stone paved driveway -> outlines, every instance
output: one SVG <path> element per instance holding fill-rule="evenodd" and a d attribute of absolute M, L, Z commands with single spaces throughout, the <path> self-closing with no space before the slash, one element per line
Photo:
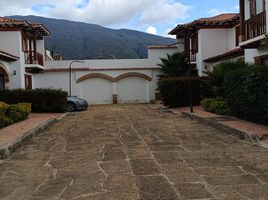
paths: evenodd
<path fill-rule="evenodd" d="M 73 114 L 30 141 L 16 152 L 9 158 L 0 162 L 0 199 L 19 200 L 42 200 L 65 199 L 94 200 L 182 200 L 186 199 L 219 200 L 268 200 L 268 151 L 227 135 L 215 129 L 167 112 L 151 105 L 118 105 L 116 106 L 100 106 L 92 107 L 88 111 Z"/>

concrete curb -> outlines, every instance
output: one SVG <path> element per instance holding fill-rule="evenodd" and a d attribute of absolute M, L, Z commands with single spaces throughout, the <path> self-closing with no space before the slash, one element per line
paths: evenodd
<path fill-rule="evenodd" d="M 26 132 L 20 137 L 16 138 L 17 139 L 13 141 L 0 149 L 0 159 L 4 159 L 11 155 L 12 151 L 13 152 L 27 141 L 33 137 L 39 134 L 51 125 L 54 124 L 59 121 L 69 113 L 65 113 L 60 116 L 56 118 L 52 119 L 49 120 L 41 124 L 35 128 L 31 130 Z"/>
<path fill-rule="evenodd" d="M 258 135 L 247 132 L 230 126 L 223 124 L 212 118 L 207 118 L 201 117 L 193 113 L 185 112 L 177 112 L 173 110 L 163 106 L 159 106 L 160 108 L 165 109 L 175 114 L 180 114 L 187 117 L 191 119 L 199 122 L 203 124 L 208 125 L 224 132 L 235 137 L 237 137 L 241 139 L 251 143 L 262 147 L 268 149 L 268 145 L 261 141 L 261 139 Z"/>

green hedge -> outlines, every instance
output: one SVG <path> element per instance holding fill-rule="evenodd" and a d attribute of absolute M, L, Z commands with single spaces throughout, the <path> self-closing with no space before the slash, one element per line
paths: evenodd
<path fill-rule="evenodd" d="M 205 110 L 209 112 L 215 113 L 221 115 L 229 115 L 230 113 L 230 109 L 226 101 L 222 99 L 216 98 L 206 98 L 201 101 L 201 104 L 204 109 Z"/>
<path fill-rule="evenodd" d="M 0 101 L 3 101 L 9 104 L 15 104 L 23 102 L 30 103 L 31 103 L 32 107 L 32 112 L 36 112 L 41 113 L 46 112 L 53 113 L 57 113 L 66 112 L 67 100 L 67 93 L 63 91 L 59 90 L 49 89 L 45 89 L 23 90 L 19 89 L 17 90 L 4 90 L 0 91 Z"/>
<path fill-rule="evenodd" d="M 262 67 L 255 67 L 237 71 L 230 73 L 225 79 L 225 90 L 227 103 L 230 105 L 231 113 L 235 116 L 251 121 L 268 125 L 268 66 Z"/>
<path fill-rule="evenodd" d="M 182 78 L 164 78 L 159 80 L 158 85 L 162 100 L 165 106 L 174 107 L 179 107 L 188 106 L 190 101 L 189 94 L 189 79 L 188 77 L 184 77 Z M 199 105 L 201 99 L 200 94 L 200 79 L 193 76 L 192 81 L 192 93 L 193 105 Z"/>
<path fill-rule="evenodd" d="M 27 103 L 22 103 L 10 105 L 3 103 L 5 102 L 0 102 L 0 128 L 1 128 L 23 120 L 27 118 L 31 111 L 31 104 Z"/>

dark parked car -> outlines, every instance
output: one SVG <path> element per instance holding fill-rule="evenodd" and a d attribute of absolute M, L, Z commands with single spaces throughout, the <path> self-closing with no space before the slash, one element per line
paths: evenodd
<path fill-rule="evenodd" d="M 88 104 L 86 100 L 79 98 L 75 96 L 68 96 L 67 99 L 67 111 L 70 112 L 81 110 L 86 110 L 88 108 Z"/>

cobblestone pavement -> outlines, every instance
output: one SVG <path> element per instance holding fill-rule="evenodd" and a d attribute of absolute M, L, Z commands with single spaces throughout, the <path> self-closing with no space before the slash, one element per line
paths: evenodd
<path fill-rule="evenodd" d="M 113 105 L 108 106 L 92 106 L 88 111 L 71 114 L 61 121 L 27 143 L 6 160 L 0 161 L 0 199 L 17 200 L 42 200 L 65 199 L 94 200 L 180 200 L 191 199 L 214 200 L 268 200 L 268 151 L 244 142 L 215 129 L 167 112 L 153 105 Z"/>

